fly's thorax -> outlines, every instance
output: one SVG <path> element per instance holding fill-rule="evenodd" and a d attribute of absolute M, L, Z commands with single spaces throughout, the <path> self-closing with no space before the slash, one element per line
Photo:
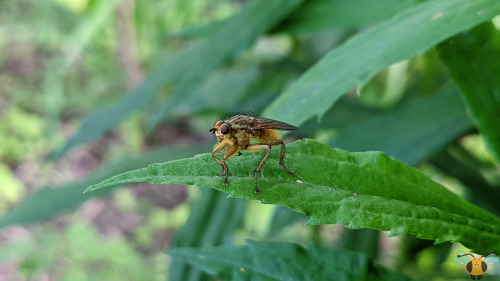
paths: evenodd
<path fill-rule="evenodd" d="M 245 147 L 249 144 L 252 137 L 252 135 L 245 130 L 243 129 L 239 129 L 234 131 L 233 137 L 235 140 L 236 144 L 241 147 Z"/>

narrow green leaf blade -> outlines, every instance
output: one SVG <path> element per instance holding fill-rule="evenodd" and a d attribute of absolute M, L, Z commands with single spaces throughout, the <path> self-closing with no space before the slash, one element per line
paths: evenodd
<path fill-rule="evenodd" d="M 468 110 L 470 117 L 483 136 L 494 157 L 500 164 L 500 81 L 499 77 L 500 71 L 500 34 L 490 21 L 472 30 L 462 33 L 439 45 L 440 56 L 446 67 L 450 76 L 458 87 Z"/>
<path fill-rule="evenodd" d="M 169 106 L 169 110 L 161 109 L 151 114 L 150 123 L 150 127 L 154 128 L 161 120 L 169 118 L 175 118 L 179 116 L 191 115 L 204 110 L 221 110 L 225 111 L 229 108 L 237 108 L 240 104 L 252 82 L 258 78 L 259 74 L 257 66 L 250 66 L 246 68 L 240 68 L 229 71 L 220 72 L 213 75 L 191 95 L 186 96 L 173 107 Z"/>
<path fill-rule="evenodd" d="M 274 33 L 291 32 L 289 33 L 305 33 L 318 31 L 349 28 L 353 29 L 358 28 L 384 20 L 392 16 L 396 13 L 415 4 L 420 1 L 412 0 L 380 0 L 375 2 L 370 0 L 313 0 L 306 1 L 283 21 L 279 25 L 276 30 L 271 31 Z M 227 20 L 217 21 L 200 26 L 186 28 L 177 33 L 167 35 L 166 38 L 202 38 L 212 36 L 218 32 L 224 25 Z"/>
<path fill-rule="evenodd" d="M 193 45 L 188 48 L 181 50 L 162 62 L 159 67 L 155 70 L 139 85 L 130 91 L 118 102 L 111 106 L 99 109 L 86 116 L 79 129 L 66 143 L 59 151 L 53 153 L 53 157 L 61 157 L 74 148 L 82 144 L 95 140 L 112 128 L 133 114 L 137 110 L 144 108 L 150 104 L 156 95 L 160 87 L 167 83 L 172 82 L 176 79 L 173 65 L 184 65 L 186 58 L 198 49 L 200 45 Z M 183 71 L 175 69 L 179 72 Z"/>
<path fill-rule="evenodd" d="M 381 0 L 377 1 L 365 0 L 315 0 L 313 1 L 308 1 L 288 17 L 282 25 L 280 31 L 297 32 L 306 32 L 347 28 L 360 28 L 373 23 L 389 18 L 397 12 L 416 4 L 416 0 Z"/>
<path fill-rule="evenodd" d="M 314 116 L 322 116 L 333 104 L 339 97 L 360 83 L 365 81 L 389 65 L 414 55 L 419 54 L 452 35 L 485 21 L 500 13 L 500 2 L 496 0 L 436 0 L 425 2 L 407 9 L 397 14 L 391 19 L 377 26 L 355 36 L 340 47 L 334 49 L 303 75 L 270 105 L 263 114 L 269 117 L 295 125 L 300 125 L 305 121 Z"/>
<path fill-rule="evenodd" d="M 254 242 L 244 246 L 225 246 L 205 248 L 178 248 L 167 251 L 170 256 L 181 258 L 211 274 L 220 276 L 224 280 L 359 280 L 411 280 L 402 274 L 390 271 L 374 263 L 362 254 L 339 249 L 334 250 L 312 245 L 305 247 L 300 245 L 288 243 L 258 243 Z"/>
<path fill-rule="evenodd" d="M 138 168 L 153 163 L 161 161 L 177 159 L 185 157 L 190 154 L 206 151 L 209 147 L 189 146 L 176 146 L 164 148 L 155 149 L 143 154 L 126 157 L 102 166 L 99 170 L 88 176 L 85 180 L 70 183 L 55 187 L 44 187 L 31 194 L 25 199 L 2 216 L 0 218 L 0 228 L 15 224 L 23 224 L 46 220 L 66 212 L 71 211 L 77 208 L 86 201 L 94 197 L 99 197 L 110 193 L 114 189 L 107 189 L 88 196 L 82 196 L 82 190 L 89 186 L 119 173 Z"/>
<path fill-rule="evenodd" d="M 457 196 L 416 170 L 380 152 L 351 153 L 333 148 L 312 140 L 301 140 L 287 145 L 286 163 L 289 168 L 297 172 L 297 176 L 290 175 L 279 166 L 278 150 L 274 150 L 258 176 L 258 183 L 262 193 L 256 194 L 253 187 L 254 177 L 253 171 L 264 156 L 260 153 L 252 153 L 227 160 L 230 175 L 228 186 L 223 185 L 223 179 L 216 176 L 220 171 L 220 167 L 213 159 L 210 153 L 198 155 L 192 158 L 152 165 L 148 167 L 118 175 L 99 184 L 89 187 L 86 192 L 117 184 L 146 181 L 159 184 L 183 184 L 214 188 L 229 193 L 231 197 L 259 200 L 264 203 L 282 205 L 303 213 L 310 217 L 308 224 L 325 224 L 348 223 L 349 228 L 360 228 L 367 227 L 391 232 L 396 235 L 402 232 L 408 232 L 424 239 L 431 239 L 437 242 L 452 241 L 461 243 L 477 252 L 484 252 L 500 249 L 500 219 Z"/>
<path fill-rule="evenodd" d="M 197 83 L 207 77 L 226 60 L 231 60 L 238 56 L 241 51 L 248 47 L 262 34 L 269 30 L 283 18 L 296 8 L 303 0 L 276 0 L 272 1 L 262 0 L 253 0 L 248 2 L 244 8 L 239 14 L 227 21 L 219 31 L 211 38 L 205 42 L 199 52 L 193 54 L 196 61 L 195 68 L 189 68 L 189 72 L 185 73 L 189 80 L 184 79 L 179 84 L 172 97 L 168 100 L 160 111 L 156 113 L 153 122 L 155 126 L 166 115 L 172 111 L 176 111 L 180 104 L 195 93 Z"/>

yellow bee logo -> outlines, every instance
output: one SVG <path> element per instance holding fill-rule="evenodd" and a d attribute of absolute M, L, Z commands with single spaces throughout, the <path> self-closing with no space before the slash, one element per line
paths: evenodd
<path fill-rule="evenodd" d="M 226 160 L 236 155 L 241 155 L 240 150 L 255 151 L 268 150 L 266 154 L 254 171 L 255 177 L 254 184 L 256 193 L 261 193 L 257 186 L 257 175 L 270 153 L 272 146 L 281 145 L 281 155 L 279 164 L 290 174 L 296 175 L 296 172 L 290 170 L 285 166 L 283 162 L 285 154 L 285 145 L 275 130 L 296 130 L 299 128 L 286 123 L 270 119 L 250 116 L 242 114 L 238 114 L 225 120 L 220 120 L 216 122 L 210 132 L 216 135 L 218 143 L 213 149 L 212 156 L 218 164 L 222 166 L 222 171 L 218 176 L 225 175 L 224 185 L 228 185 L 228 169 Z M 224 152 L 222 161 L 217 158 L 214 153 Z M 256 139 L 257 143 L 251 143 L 251 139 Z"/>
<path fill-rule="evenodd" d="M 481 280 L 484 273 L 488 270 L 488 266 L 499 262 L 500 260 L 496 255 L 496 252 L 490 252 L 485 256 L 481 256 L 477 257 L 470 253 L 465 253 L 462 251 L 457 251 L 457 255 L 454 259 L 455 262 L 461 264 L 465 265 L 465 269 L 470 275 L 473 280 L 477 280 L 475 279 Z M 471 256 L 469 257 L 466 256 Z"/>

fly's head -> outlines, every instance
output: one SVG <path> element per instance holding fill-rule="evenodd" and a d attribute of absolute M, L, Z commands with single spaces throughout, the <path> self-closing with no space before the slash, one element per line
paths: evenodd
<path fill-rule="evenodd" d="M 224 140 L 229 134 L 231 132 L 231 128 L 230 125 L 222 120 L 220 120 L 215 123 L 213 128 L 209 130 L 212 133 L 216 135 L 218 143 Z"/>

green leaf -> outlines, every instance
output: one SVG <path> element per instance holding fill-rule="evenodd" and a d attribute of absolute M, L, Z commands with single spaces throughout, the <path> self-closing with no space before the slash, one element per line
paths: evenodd
<path fill-rule="evenodd" d="M 397 12 L 416 4 L 419 1 L 411 0 L 380 0 L 375 2 L 368 0 L 310 0 L 305 2 L 284 20 L 273 33 L 281 33 L 285 32 L 298 33 L 305 33 L 326 30 L 350 28 L 350 29 L 361 28 L 365 26 L 388 18 L 392 16 Z M 179 37 L 184 38 L 201 38 L 214 35 L 220 30 L 227 20 L 213 22 L 200 26 L 186 28 L 177 33 L 167 35 L 166 39 Z"/>
<path fill-rule="evenodd" d="M 409 165 L 414 165 L 426 157 L 436 152 L 472 126 L 457 92 L 452 85 L 448 84 L 440 89 L 437 93 L 429 97 L 414 98 L 384 113 L 375 115 L 370 118 L 347 127 L 341 130 L 328 142 L 331 146 L 353 151 L 365 151 L 372 150 L 381 151 L 404 162 Z"/>
<path fill-rule="evenodd" d="M 500 34 L 490 21 L 474 29 L 458 35 L 439 45 L 439 49 L 440 56 L 447 69 L 450 76 L 458 87 L 468 110 L 470 116 L 476 126 L 484 137 L 486 143 L 498 163 L 500 163 L 500 81 L 499 77 L 500 69 Z"/>
<path fill-rule="evenodd" d="M 361 228 L 365 227 L 388 231 L 394 236 L 402 232 L 414 234 L 423 239 L 431 239 L 437 242 L 452 241 L 461 243 L 477 252 L 488 252 L 500 248 L 500 219 L 457 196 L 416 170 L 380 152 L 351 153 L 333 148 L 313 140 L 306 140 L 293 142 L 287 146 L 286 163 L 288 168 L 297 172 L 297 176 L 290 175 L 279 166 L 278 148 L 274 150 L 258 176 L 258 183 L 262 193 L 256 194 L 253 187 L 254 177 L 253 171 L 263 157 L 262 153 L 247 153 L 243 156 L 231 158 L 227 161 L 229 169 L 229 186 L 223 185 L 223 178 L 215 176 L 221 171 L 221 167 L 215 162 L 210 153 L 198 155 L 192 158 L 152 165 L 148 167 L 124 173 L 87 188 L 86 192 L 118 184 L 146 181 L 159 184 L 183 184 L 214 188 L 228 193 L 233 197 L 258 200 L 268 204 L 283 205 L 309 216 L 308 224 L 326 224 L 347 223 L 349 228 Z"/>
<path fill-rule="evenodd" d="M 152 113 L 151 122 L 150 126 L 153 128 L 162 120 L 169 117 L 174 118 L 179 116 L 191 115 L 197 112 L 208 109 L 213 110 L 221 110 L 225 111 L 231 108 L 235 108 L 240 104 L 252 82 L 258 78 L 259 72 L 257 66 L 247 66 L 249 67 L 220 72 L 213 75 L 207 80 L 205 84 L 198 88 L 193 94 L 188 96 L 177 104 L 177 106 L 167 111 L 161 110 Z"/>
<path fill-rule="evenodd" d="M 500 182 L 488 180 L 484 175 L 492 174 L 486 171 L 492 171 L 493 175 L 496 171 L 497 167 L 490 167 L 473 156 L 465 149 L 458 145 L 454 145 L 448 147 L 435 157 L 431 158 L 431 163 L 436 167 L 448 175 L 458 180 L 463 184 L 466 198 L 471 202 L 489 211 L 498 216 L 500 215 L 500 206 L 497 199 L 500 198 Z"/>
<path fill-rule="evenodd" d="M 168 255 L 181 258 L 213 275 L 217 275 L 224 280 L 356 280 L 410 280 L 409 278 L 399 273 L 392 272 L 374 263 L 362 254 L 338 249 L 334 250 L 312 245 L 305 247 L 300 245 L 288 243 L 261 243 L 251 242 L 245 246 L 225 246 L 206 248 L 178 248 L 167 251 Z"/>
<path fill-rule="evenodd" d="M 306 32 L 347 28 L 360 28 L 373 23 L 389 18 L 397 12 L 416 4 L 416 0 L 381 0 L 377 1 L 363 0 L 315 0 L 313 1 L 308 1 L 288 17 L 282 25 L 280 31 L 297 32 Z"/>
<path fill-rule="evenodd" d="M 162 107 L 156 114 L 153 124 L 158 124 L 162 117 L 177 109 L 186 99 L 195 94 L 199 80 L 206 79 L 213 71 L 219 67 L 227 60 L 232 60 L 238 56 L 244 49 L 249 47 L 259 36 L 269 30 L 283 18 L 296 8 L 303 0 L 277 0 L 273 1 L 261 0 L 254 0 L 248 2 L 242 11 L 234 17 L 226 22 L 222 28 L 211 38 L 204 43 L 197 53 L 193 53 L 194 58 L 189 59 L 198 61 L 194 65 L 190 66 L 189 70 L 185 75 L 191 79 L 184 79 L 178 84 L 174 94 Z"/>
<path fill-rule="evenodd" d="M 55 187 L 44 187 L 29 195 L 26 199 L 3 215 L 0 219 L 0 227 L 18 224 L 30 223 L 48 219 L 63 213 L 73 210 L 77 208 L 86 201 L 94 197 L 99 197 L 109 194 L 113 189 L 103 190 L 89 196 L 82 196 L 81 192 L 87 187 L 119 173 L 138 168 L 156 162 L 177 159 L 185 157 L 189 154 L 203 151 L 210 148 L 195 146 L 176 146 L 165 148 L 153 149 L 144 154 L 125 157 L 102 166 L 94 173 L 81 181 L 74 182 Z"/>
<path fill-rule="evenodd" d="M 307 120 L 315 116 L 321 117 L 336 101 L 339 97 L 357 85 L 367 80 L 378 72 L 394 63 L 425 51 L 441 41 L 461 31 L 487 20 L 500 13 L 500 2 L 496 0 L 437 0 L 426 2 L 412 7 L 398 13 L 391 19 L 377 26 L 355 36 L 339 47 L 332 50 L 323 58 L 303 75 L 282 94 L 264 111 L 263 115 L 298 126 Z"/>
<path fill-rule="evenodd" d="M 271 236 L 276 234 L 284 228 L 295 223 L 301 222 L 305 222 L 308 218 L 301 213 L 293 211 L 288 208 L 281 206 L 277 206 L 279 207 L 275 208 L 270 229 L 269 232 Z"/>
<path fill-rule="evenodd" d="M 248 47 L 263 33 L 270 29 L 281 19 L 299 5 L 302 0 L 277 0 L 273 1 L 261 0 L 254 0 L 248 2 L 241 12 L 227 21 L 225 25 L 211 38 L 201 43 L 196 43 L 178 52 L 164 62 L 140 85 L 131 91 L 121 100 L 113 106 L 99 110 L 88 116 L 83 122 L 80 129 L 68 142 L 56 156 L 61 156 L 76 146 L 93 140 L 99 137 L 111 128 L 130 116 L 136 110 L 144 108 L 152 102 L 160 87 L 169 83 L 176 83 L 176 88 L 174 93 L 156 117 L 156 123 L 164 115 L 178 107 L 181 102 L 194 93 L 199 86 L 218 68 L 224 63 L 237 57 L 241 51 Z"/>
<path fill-rule="evenodd" d="M 65 88 L 65 81 L 72 67 L 74 67 L 77 60 L 81 59 L 82 53 L 93 38 L 104 25 L 104 24 L 113 14 L 117 5 L 121 2 L 117 0 L 101 1 L 96 3 L 95 7 L 84 16 L 73 29 L 70 35 L 63 42 L 59 51 L 60 54 L 53 56 L 54 58 L 49 61 L 44 63 L 45 67 L 43 72 L 44 76 L 43 86 L 45 109 L 48 123 L 47 128 L 48 131 L 47 136 L 52 138 L 58 130 L 58 124 L 62 108 L 66 101 L 67 96 L 65 92 L 70 90 Z M 49 143 L 53 143 L 53 139 L 49 139 Z"/>
<path fill-rule="evenodd" d="M 118 124 L 133 114 L 135 110 L 144 108 L 150 104 L 156 95 L 161 86 L 175 79 L 175 72 L 182 73 L 183 68 L 172 70 L 174 65 L 186 65 L 185 59 L 197 50 L 200 45 L 193 45 L 176 53 L 162 62 L 158 68 L 154 71 L 138 86 L 130 91 L 119 101 L 115 104 L 106 108 L 97 110 L 87 116 L 83 121 L 79 129 L 67 142 L 61 150 L 52 153 L 54 157 L 61 157 L 69 151 L 79 145 L 95 140 L 101 136 L 114 126 Z"/>
<path fill-rule="evenodd" d="M 367 257 L 375 259 L 379 255 L 380 242 L 379 244 L 380 236 L 380 231 L 372 229 L 362 228 L 364 229 L 347 229 L 342 232 L 341 239 L 338 245 L 344 249 L 353 251 L 365 254 Z"/>

